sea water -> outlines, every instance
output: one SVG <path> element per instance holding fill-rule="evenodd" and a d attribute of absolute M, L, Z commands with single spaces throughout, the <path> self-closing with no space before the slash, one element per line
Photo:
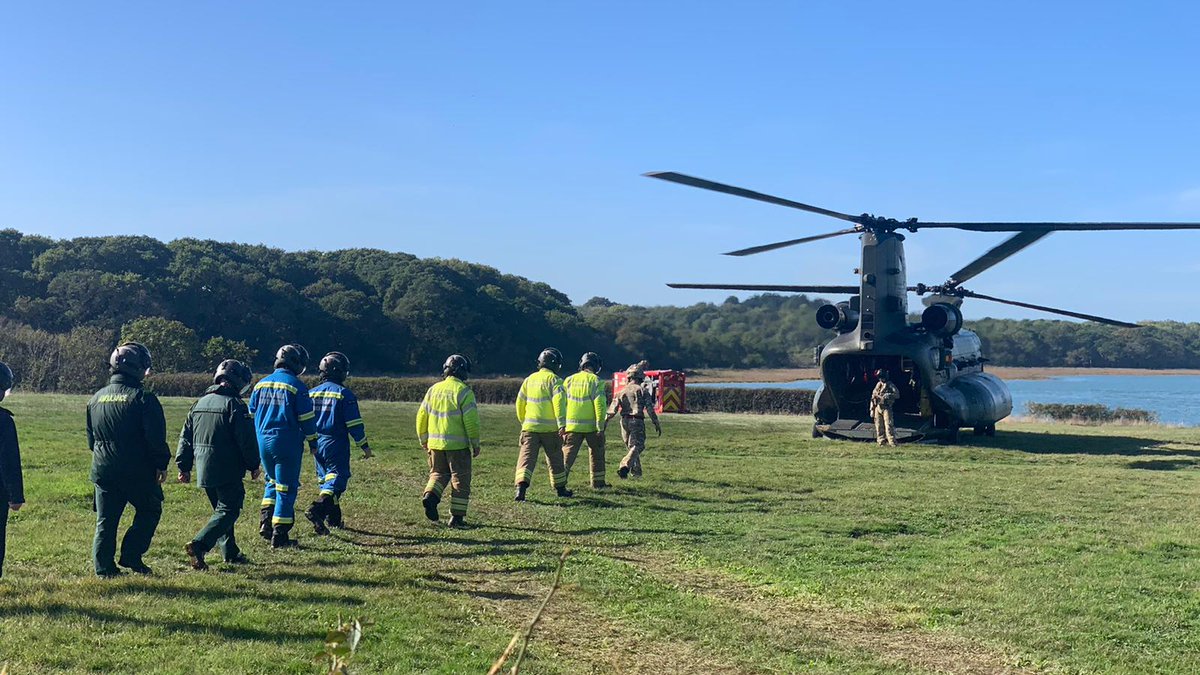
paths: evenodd
<path fill-rule="evenodd" d="M 1013 415 L 1019 416 L 1025 415 L 1027 402 L 1100 404 L 1113 408 L 1134 408 L 1152 411 L 1158 415 L 1160 423 L 1176 425 L 1200 426 L 1200 375 L 1089 375 L 1051 378 L 1042 380 L 1005 380 L 1013 395 Z M 688 387 L 714 387 L 816 389 L 820 380 L 799 380 L 785 383 L 733 383 L 689 384 Z"/>

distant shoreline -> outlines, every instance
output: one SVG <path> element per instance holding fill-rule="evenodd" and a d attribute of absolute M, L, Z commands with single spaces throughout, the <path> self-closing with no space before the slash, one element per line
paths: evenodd
<path fill-rule="evenodd" d="M 1035 367 L 1004 367 L 998 366 L 985 369 L 1001 378 L 1009 380 L 1042 380 L 1060 377 L 1083 376 L 1115 376 L 1126 375 L 1149 376 L 1179 376 L 1200 375 L 1200 369 L 1163 369 L 1159 370 L 1128 368 Z M 814 367 L 804 368 L 758 369 L 706 369 L 689 372 L 688 381 L 698 383 L 726 383 L 733 382 L 756 383 L 785 383 L 800 380 L 820 380 L 820 371 Z"/>

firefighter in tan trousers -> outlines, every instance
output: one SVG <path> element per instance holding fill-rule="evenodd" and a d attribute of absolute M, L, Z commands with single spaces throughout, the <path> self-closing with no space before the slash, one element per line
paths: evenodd
<path fill-rule="evenodd" d="M 430 475 L 421 500 L 427 518 L 435 522 L 439 521 L 438 506 L 448 483 L 451 489 L 449 527 L 465 527 L 471 487 L 472 458 L 480 455 L 480 431 L 478 410 L 473 392 L 466 382 L 471 370 L 471 361 L 466 357 L 456 353 L 447 358 L 443 366 L 444 380 L 429 387 L 416 418 L 416 429 L 419 440 L 429 459 Z"/>
<path fill-rule="evenodd" d="M 878 380 L 872 392 L 870 404 L 870 412 L 874 421 L 877 443 L 881 446 L 886 443 L 891 446 L 896 446 L 894 429 L 893 406 L 899 397 L 899 391 L 895 384 L 891 383 L 888 371 L 882 369 L 875 372 Z"/>
<path fill-rule="evenodd" d="M 570 497 L 574 495 L 566 486 L 568 477 L 563 455 L 563 440 L 566 434 L 565 394 L 559 373 L 562 367 L 562 355 L 556 348 L 545 348 L 537 359 L 538 371 L 527 377 L 522 384 L 516 402 L 517 416 L 522 425 L 519 456 L 515 474 L 516 493 L 514 501 L 526 501 L 526 492 L 535 470 L 539 454 L 544 452 L 552 483 L 559 497 Z"/>
<path fill-rule="evenodd" d="M 655 411 L 655 404 L 649 393 L 642 387 L 645 377 L 644 369 L 646 362 L 644 361 L 629 367 L 626 371 L 627 381 L 620 391 L 615 393 L 606 418 L 606 422 L 617 414 L 621 415 L 622 436 L 628 451 L 622 460 L 617 474 L 622 480 L 631 474 L 636 477 L 642 477 L 640 457 L 645 447 L 645 416 L 649 416 L 659 437 L 661 434 L 661 427 Z"/>
<path fill-rule="evenodd" d="M 606 396 L 604 384 L 597 376 L 603 365 L 600 357 L 594 351 L 582 355 L 579 365 L 579 372 L 567 378 L 564 383 L 566 399 L 566 433 L 564 449 L 565 468 L 569 474 L 584 443 L 588 445 L 590 460 L 590 476 L 593 489 L 603 489 L 609 487 L 605 481 L 605 436 L 603 430 L 606 420 Z"/>

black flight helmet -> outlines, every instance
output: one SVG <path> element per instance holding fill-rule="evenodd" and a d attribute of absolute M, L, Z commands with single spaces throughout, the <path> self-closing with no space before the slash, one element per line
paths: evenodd
<path fill-rule="evenodd" d="M 878 369 L 875 373 L 877 379 L 881 381 L 889 381 L 889 372 L 885 369 Z"/>
<path fill-rule="evenodd" d="M 287 369 L 297 376 L 301 375 L 306 371 L 309 358 L 308 352 L 303 346 L 296 344 L 289 344 L 281 347 L 277 352 L 275 357 L 274 368 L 278 369 L 281 368 Z"/>
<path fill-rule="evenodd" d="M 3 401 L 9 393 L 14 383 L 14 374 L 7 364 L 0 362 L 0 401 Z"/>
<path fill-rule="evenodd" d="M 588 370 L 597 375 L 603 367 L 603 362 L 600 356 L 593 352 L 588 352 L 583 354 L 578 365 L 580 370 Z"/>
<path fill-rule="evenodd" d="M 339 385 L 343 384 L 349 373 L 350 363 L 348 357 L 343 353 L 334 351 L 325 355 L 320 362 L 319 366 L 319 370 L 322 381 L 331 381 Z"/>
<path fill-rule="evenodd" d="M 150 350 L 142 344 L 135 342 L 125 342 L 118 346 L 111 354 L 109 362 L 111 374 L 122 374 L 140 380 L 149 374 L 152 366 L 152 360 Z"/>
<path fill-rule="evenodd" d="M 229 386 L 242 395 L 246 394 L 253 379 L 252 371 L 246 364 L 237 360 L 229 359 L 221 362 L 217 368 L 214 377 L 214 384 L 221 384 L 222 380 Z"/>
<path fill-rule="evenodd" d="M 448 357 L 443 365 L 443 374 L 446 376 L 452 376 L 464 381 L 470 374 L 472 368 L 472 364 L 469 358 L 460 354 L 453 354 Z"/>
<path fill-rule="evenodd" d="M 556 373 L 561 371 L 563 360 L 561 353 L 558 349 L 551 347 L 547 347 L 539 354 L 536 365 L 540 368 L 546 368 Z"/>

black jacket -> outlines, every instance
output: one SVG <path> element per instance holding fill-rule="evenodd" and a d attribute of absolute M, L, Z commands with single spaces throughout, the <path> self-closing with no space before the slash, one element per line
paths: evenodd
<path fill-rule="evenodd" d="M 13 419 L 12 412 L 0 407 L 0 498 L 0 509 L 7 509 L 7 503 L 24 503 L 23 480 L 19 445 L 16 428 Z"/>
<path fill-rule="evenodd" d="M 119 374 L 111 377 L 110 384 L 94 394 L 87 408 L 87 427 L 89 447 L 93 454 L 91 480 L 98 484 L 137 484 L 143 481 L 155 482 L 155 472 L 166 469 L 170 460 L 170 451 L 166 439 L 166 423 L 162 407 L 155 395 L 145 391 L 140 380 Z"/>
<path fill-rule="evenodd" d="M 254 423 L 246 405 L 232 388 L 215 384 L 206 391 L 206 395 L 197 401 L 189 413 L 179 439 L 176 462 L 180 472 L 191 472 L 194 466 L 197 476 L 197 485 L 202 488 L 215 487 L 240 482 L 247 471 L 257 468 L 260 462 Z"/>

